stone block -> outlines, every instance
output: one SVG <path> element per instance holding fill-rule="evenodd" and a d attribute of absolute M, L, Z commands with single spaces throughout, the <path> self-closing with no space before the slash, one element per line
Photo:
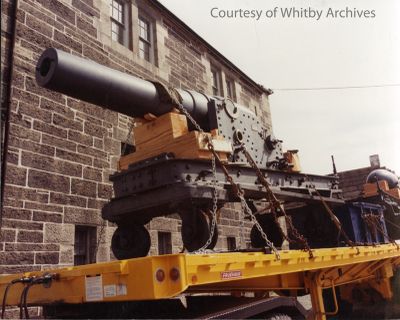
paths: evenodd
<path fill-rule="evenodd" d="M 2 227 L 4 227 L 12 229 L 16 229 L 35 230 L 43 230 L 43 223 L 34 222 L 18 220 L 4 218 L 2 222 Z"/>
<path fill-rule="evenodd" d="M 6 243 L 5 246 L 5 251 L 58 251 L 60 247 L 60 245 L 56 244 L 34 243 Z"/>
<path fill-rule="evenodd" d="M 93 182 L 85 180 L 77 179 L 73 178 L 71 182 L 71 193 L 83 196 L 90 197 L 96 197 L 97 189 L 97 184 Z"/>
<path fill-rule="evenodd" d="M 78 53 L 82 53 L 82 44 L 71 37 L 57 30 L 54 30 L 54 40 L 55 40 L 67 47 L 72 49 L 76 52 Z"/>
<path fill-rule="evenodd" d="M 49 157 L 22 151 L 21 161 L 22 165 L 33 168 L 41 170 L 45 170 L 45 171 L 58 173 L 69 176 L 82 177 L 82 167 L 80 164 L 76 164 L 69 162 L 61 160 L 54 159 L 54 157 Z"/>
<path fill-rule="evenodd" d="M 53 174 L 42 171 L 37 171 L 30 168 L 28 175 L 28 186 L 30 187 L 37 188 L 66 193 L 69 193 L 70 187 L 70 179 L 69 177 Z"/>
<path fill-rule="evenodd" d="M 23 139 L 31 141 L 38 142 L 40 141 L 40 132 L 39 132 L 26 128 L 14 124 L 10 124 L 10 133 L 9 131 L 10 136 L 12 136 Z"/>
<path fill-rule="evenodd" d="M 35 264 L 58 264 L 59 262 L 59 252 L 36 252 L 35 255 Z"/>
<path fill-rule="evenodd" d="M 6 178 L 6 183 L 10 184 L 17 185 L 25 186 L 26 184 L 27 169 L 11 165 L 7 165 Z"/>
<path fill-rule="evenodd" d="M 50 135 L 44 134 L 42 134 L 42 143 L 45 144 L 52 146 L 58 147 L 62 149 L 65 149 L 71 151 L 76 151 L 77 147 L 77 144 L 74 142 L 68 141 L 65 139 L 61 139 Z M 54 156 L 54 151 L 52 155 Z M 55 150 L 54 148 L 52 149 Z"/>
<path fill-rule="evenodd" d="M 97 253 L 96 261 L 98 262 L 102 262 L 109 261 L 110 251 L 110 246 L 108 245 L 103 245 L 99 246 Z"/>
<path fill-rule="evenodd" d="M 100 198 L 106 199 L 110 199 L 112 197 L 113 189 L 112 185 L 110 184 L 105 184 L 99 183 L 98 185 L 97 196 Z"/>
<path fill-rule="evenodd" d="M 177 230 L 177 222 L 175 219 L 171 219 L 163 217 L 155 217 L 157 218 L 153 218 L 150 223 L 150 228 L 154 230 L 163 231 L 176 232 Z"/>
<path fill-rule="evenodd" d="M 74 243 L 74 234 L 75 226 L 71 224 L 63 223 L 65 224 L 51 223 L 46 223 L 44 227 L 44 242 L 47 243 L 66 244 L 70 244 L 70 245 Z"/>
<path fill-rule="evenodd" d="M 0 242 L 14 242 L 16 237 L 16 230 L 8 229 L 7 229 L 2 226 L 2 228 L 0 231 Z"/>
<path fill-rule="evenodd" d="M 25 201 L 25 209 L 29 209 L 43 211 L 47 211 L 52 213 L 57 212 L 61 213 L 63 212 L 63 208 L 62 206 L 52 205 L 40 203 L 35 202 Z"/>
<path fill-rule="evenodd" d="M 95 17 L 100 18 L 100 15 L 99 10 L 93 7 L 93 2 L 91 1 L 86 1 L 84 2 L 80 0 L 72 0 L 72 5 L 80 11 L 91 17 Z"/>
<path fill-rule="evenodd" d="M 0 257 L 1 265 L 26 265 L 33 264 L 34 262 L 34 253 L 32 252 L 17 252 L 10 251 L 6 252 L 0 252 Z"/>
<path fill-rule="evenodd" d="M 20 208 L 16 208 L 4 207 L 3 212 L 3 218 L 7 218 L 25 220 L 31 220 L 32 214 L 33 213 L 29 210 L 25 210 Z"/>
<path fill-rule="evenodd" d="M 73 265 L 74 263 L 74 248 L 70 246 L 62 246 L 60 253 L 60 263 L 65 264 L 69 264 Z"/>
<path fill-rule="evenodd" d="M 101 182 L 102 180 L 102 171 L 98 169 L 87 167 L 86 166 L 83 170 L 83 178 L 86 179 Z"/>
<path fill-rule="evenodd" d="M 56 136 L 63 139 L 67 138 L 67 130 L 63 128 L 58 127 L 44 122 L 36 120 L 34 120 L 33 125 L 33 129 L 34 129 L 38 131 L 46 133 L 50 135 Z"/>
<path fill-rule="evenodd" d="M 84 129 L 85 134 L 89 134 L 88 135 L 100 138 L 106 137 L 107 135 L 107 129 L 104 129 L 106 128 L 94 124 L 89 122 L 85 122 Z"/>
<path fill-rule="evenodd" d="M 87 156 L 81 155 L 82 154 L 78 155 L 77 153 L 63 150 L 57 148 L 56 151 L 56 156 L 63 159 L 87 165 L 92 165 L 92 158 Z"/>
<path fill-rule="evenodd" d="M 79 196 L 69 195 L 61 193 L 50 192 L 50 203 L 80 207 L 84 207 L 84 209 L 87 205 L 87 199 L 83 197 Z"/>
<path fill-rule="evenodd" d="M 52 12 L 57 16 L 61 17 L 65 20 L 74 25 L 75 23 L 75 15 L 74 11 L 63 4 L 58 0 L 54 0 L 50 1 L 46 0 L 38 0 L 38 1 L 43 7 Z"/>
<path fill-rule="evenodd" d="M 82 123 L 77 121 L 71 120 L 60 115 L 56 114 L 54 114 L 53 117 L 53 124 L 61 127 L 70 129 L 78 131 L 83 131 L 83 127 Z"/>
<path fill-rule="evenodd" d="M 86 209 L 78 208 L 66 207 L 65 209 L 64 218 L 64 222 L 67 223 L 79 224 L 88 225 L 101 225 L 103 222 L 102 217 L 101 219 L 99 210 Z"/>
<path fill-rule="evenodd" d="M 4 275 L 5 274 L 11 274 L 28 272 L 33 271 L 40 271 L 41 267 L 37 265 L 34 265 L 24 264 L 24 261 L 22 261 L 21 265 L 0 265 L 0 274 Z M 8 318 L 6 315 L 5 319 L 15 319 L 13 318 L 15 317 L 10 318 Z M 0 252 L 0 256 L 1 258 L 1 254 Z M 19 318 L 17 317 L 19 316 L 16 317 L 14 318 Z"/>
<path fill-rule="evenodd" d="M 80 144 L 88 146 L 92 146 L 93 144 L 93 137 L 89 135 L 76 131 L 72 130 L 69 130 L 68 133 L 68 140 L 75 141 L 73 142 L 77 142 Z"/>
<path fill-rule="evenodd" d="M 43 232 L 39 231 L 32 231 L 20 230 L 18 231 L 17 240 L 19 242 L 32 242 L 39 243 L 43 242 Z"/>
<path fill-rule="evenodd" d="M 56 214 L 40 211 L 33 211 L 33 219 L 34 221 L 53 222 L 61 223 L 62 221 L 62 214 Z"/>

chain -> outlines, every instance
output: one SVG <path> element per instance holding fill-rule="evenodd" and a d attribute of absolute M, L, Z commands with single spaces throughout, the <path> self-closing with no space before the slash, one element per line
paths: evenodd
<path fill-rule="evenodd" d="M 216 160 L 222 169 L 226 178 L 231 185 L 237 197 L 240 199 L 242 211 L 242 216 L 246 212 L 250 216 L 251 220 L 256 227 L 259 231 L 262 237 L 265 241 L 267 246 L 274 252 L 277 259 L 279 260 L 280 256 L 278 251 L 274 245 L 268 238 L 264 231 L 249 207 L 248 206 L 244 196 L 243 192 L 230 175 L 224 164 L 223 164 L 215 150 L 211 138 L 207 137 L 207 148 L 211 151 L 212 155 L 213 184 L 214 190 L 213 200 L 212 223 L 210 232 L 210 236 L 205 245 L 201 248 L 196 251 L 199 252 L 204 251 L 207 247 L 212 241 L 213 236 L 216 223 L 217 200 L 216 179 Z M 199 125 L 195 120 L 183 106 L 182 104 L 177 104 L 177 107 L 181 113 L 183 113 L 200 133 L 204 133 L 203 129 Z M 240 236 L 240 246 L 242 246 L 242 233 Z M 241 220 L 244 227 L 244 215 Z"/>
<path fill-rule="evenodd" d="M 196 250 L 196 253 L 200 253 L 205 251 L 211 243 L 212 243 L 216 227 L 217 213 L 218 207 L 217 200 L 218 202 L 217 195 L 217 190 L 216 169 L 216 162 L 215 157 L 216 156 L 212 155 L 212 161 L 213 183 L 213 207 L 211 213 L 211 222 L 210 235 L 207 241 L 200 249 Z M 208 143 L 212 144 L 212 141 Z"/>
<path fill-rule="evenodd" d="M 284 216 L 290 233 L 294 239 L 292 239 L 285 234 L 281 229 L 282 236 L 291 243 L 296 242 L 300 244 L 303 248 L 303 249 L 309 253 L 309 257 L 313 259 L 313 254 L 311 248 L 310 248 L 306 238 L 300 234 L 293 224 L 291 217 L 287 215 L 282 205 L 275 195 L 272 191 L 268 182 L 257 165 L 254 160 L 251 156 L 246 149 L 243 144 L 241 149 L 250 165 L 254 169 L 259 180 L 264 187 L 266 192 L 267 198 L 271 205 L 271 209 L 274 215 L 276 225 L 280 225 L 277 219 L 276 210 L 279 210 Z"/>
<path fill-rule="evenodd" d="M 195 253 L 200 253 L 204 252 L 211 243 L 212 243 L 216 227 L 217 213 L 218 208 L 217 187 L 217 174 L 215 154 L 212 154 L 212 158 L 211 160 L 212 166 L 213 182 L 212 180 L 213 188 L 213 205 L 211 213 L 211 221 L 210 234 L 208 239 L 202 247 L 195 251 Z M 193 125 L 200 133 L 204 133 L 204 131 L 196 121 L 190 114 L 183 106 L 181 103 L 176 105 L 180 112 L 186 116 Z M 206 141 L 207 145 L 213 147 L 212 143 L 212 139 L 206 136 Z"/>
<path fill-rule="evenodd" d="M 182 104 L 178 104 L 176 105 L 180 112 L 186 116 L 194 126 L 200 133 L 204 133 L 204 131 L 196 121 L 190 114 L 183 106 Z"/>
<path fill-rule="evenodd" d="M 214 149 L 212 144 L 208 144 L 208 149 L 213 153 L 215 158 L 222 169 L 226 178 L 231 185 L 234 192 L 236 196 L 240 199 L 242 210 L 250 216 L 252 222 L 256 227 L 259 231 L 262 237 L 265 241 L 267 246 L 273 251 L 278 261 L 280 259 L 280 255 L 277 249 L 274 245 L 268 238 L 252 211 L 249 207 L 244 197 L 244 193 L 239 186 L 234 182 L 227 169 L 220 159 L 218 155 Z"/>
<path fill-rule="evenodd" d="M 242 205 L 241 208 L 239 215 L 239 249 L 247 248 L 246 247 L 246 245 L 244 233 L 245 224 L 244 226 L 245 215 L 244 208 Z"/>
<path fill-rule="evenodd" d="M 372 213 L 368 214 L 366 213 L 362 213 L 361 216 L 364 221 L 370 230 L 371 233 L 375 238 L 378 243 L 378 236 L 377 238 L 378 230 L 381 235 L 382 235 L 383 239 L 387 238 L 386 239 L 393 244 L 398 248 L 399 248 L 399 246 L 395 240 L 388 236 L 388 235 L 382 227 L 380 223 L 381 223 L 380 216 L 376 215 Z"/>
<path fill-rule="evenodd" d="M 127 136 L 124 142 L 123 148 L 121 152 L 122 155 L 124 155 L 129 142 L 130 142 L 130 138 L 133 131 L 133 129 L 135 125 L 135 118 L 132 118 L 128 130 Z"/>
<path fill-rule="evenodd" d="M 345 240 L 346 243 L 351 247 L 353 247 L 361 244 L 351 240 L 343 228 L 342 225 L 334 213 L 323 198 L 319 191 L 316 188 L 312 183 L 311 185 L 314 191 L 317 195 L 321 201 L 326 211 L 329 215 L 331 220 L 337 229 L 339 233 L 339 237 L 341 234 Z M 306 178 L 311 182 L 311 180 L 306 174 Z"/>
<path fill-rule="evenodd" d="M 280 256 L 279 252 L 272 242 L 270 241 L 259 223 L 256 218 L 252 211 L 249 207 L 242 193 L 242 194 L 239 195 L 240 200 L 243 211 L 247 213 L 249 215 L 252 222 L 260 233 L 267 246 L 272 250 L 273 250 L 277 260 L 280 260 Z"/>

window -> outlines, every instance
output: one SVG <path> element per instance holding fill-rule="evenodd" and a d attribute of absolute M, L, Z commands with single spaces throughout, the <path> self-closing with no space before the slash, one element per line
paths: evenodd
<path fill-rule="evenodd" d="M 234 237 L 227 237 L 227 247 L 228 251 L 232 251 L 236 250 L 236 238 Z"/>
<path fill-rule="evenodd" d="M 236 96 L 235 85 L 234 80 L 230 78 L 226 78 L 226 85 L 227 93 L 227 97 L 236 102 Z"/>
<path fill-rule="evenodd" d="M 158 232 L 158 254 L 160 255 L 164 254 L 168 254 L 172 253 L 172 249 L 171 234 L 170 232 Z"/>
<path fill-rule="evenodd" d="M 212 86 L 212 91 L 214 96 L 223 96 L 223 93 L 221 87 L 221 72 L 217 69 L 213 67 L 211 68 L 212 80 L 211 78 Z"/>
<path fill-rule="evenodd" d="M 139 57 L 146 60 L 146 61 L 153 62 L 154 58 L 153 57 L 154 48 L 153 47 L 153 39 L 152 24 L 149 19 L 142 17 L 144 16 L 139 16 Z"/>
<path fill-rule="evenodd" d="M 75 226 L 75 232 L 74 255 L 74 265 L 80 265 L 92 263 L 96 262 L 96 256 L 95 258 L 96 250 L 96 242 L 97 234 L 96 236 L 97 229 L 96 227 L 88 226 Z"/>
<path fill-rule="evenodd" d="M 110 5 L 111 32 L 111 36 L 112 40 L 117 42 L 129 48 L 130 39 L 129 21 L 129 10 L 128 3 L 120 0 L 111 0 Z"/>

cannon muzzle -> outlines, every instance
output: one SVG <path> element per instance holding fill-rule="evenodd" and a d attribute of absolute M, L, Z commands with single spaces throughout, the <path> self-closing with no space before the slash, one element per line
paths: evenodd
<path fill-rule="evenodd" d="M 149 113 L 159 116 L 170 111 L 175 105 L 165 98 L 167 90 L 163 86 L 104 66 L 94 62 L 50 47 L 44 51 L 38 61 L 36 68 L 36 81 L 42 87 L 65 94 L 71 97 L 78 99 L 133 117 L 141 117 Z M 183 106 L 200 124 L 207 126 L 208 107 L 209 97 L 197 92 L 179 89 L 174 89 L 175 93 Z"/>

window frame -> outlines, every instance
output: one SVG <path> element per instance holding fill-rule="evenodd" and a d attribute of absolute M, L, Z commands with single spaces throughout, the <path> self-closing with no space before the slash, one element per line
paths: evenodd
<path fill-rule="evenodd" d="M 210 69 L 211 71 L 211 78 L 212 94 L 215 96 L 223 96 L 222 78 L 222 74 L 221 69 L 220 69 L 213 65 L 212 64 Z M 216 87 L 215 85 L 216 83 Z"/>
<path fill-rule="evenodd" d="M 158 255 L 171 254 L 172 252 L 172 236 L 171 232 L 163 231 L 159 231 L 157 232 L 158 248 Z M 165 242 L 163 241 L 166 240 Z M 162 246 L 161 244 L 162 242 Z"/>
<path fill-rule="evenodd" d="M 227 250 L 229 251 L 233 251 L 237 249 L 236 237 L 232 236 L 227 236 Z"/>
<path fill-rule="evenodd" d="M 97 243 L 97 227 L 95 226 L 79 225 L 75 225 L 74 240 L 74 265 L 82 265 L 86 264 L 95 263 L 97 258 L 96 258 L 95 254 Z M 78 234 L 83 235 L 83 247 L 78 238 Z M 81 253 L 81 249 L 83 249 L 83 254 Z"/>
<path fill-rule="evenodd" d="M 235 82 L 233 78 L 226 76 L 225 81 L 227 93 L 227 98 L 231 99 L 232 101 L 237 102 L 236 91 Z"/>
<path fill-rule="evenodd" d="M 138 15 L 138 57 L 150 63 L 156 64 L 155 63 L 155 50 L 154 27 L 154 20 L 152 19 L 146 14 L 139 10 Z M 143 38 L 141 35 L 141 27 L 142 29 L 141 23 L 142 23 L 146 24 L 148 28 L 147 31 L 148 39 Z M 145 55 L 143 57 L 141 54 L 142 50 L 141 47 L 141 43 L 148 47 L 148 60 Z"/>
<path fill-rule="evenodd" d="M 129 4 L 126 0 L 110 0 L 110 11 L 111 33 L 111 40 L 118 43 L 123 46 L 127 47 L 128 49 L 132 49 L 131 34 L 131 16 Z M 113 13 L 115 8 L 114 3 L 116 3 L 121 6 L 121 21 L 114 17 Z M 113 30 L 114 24 L 118 29 L 118 33 Z M 113 34 L 117 34 L 117 39 L 114 39 Z"/>

